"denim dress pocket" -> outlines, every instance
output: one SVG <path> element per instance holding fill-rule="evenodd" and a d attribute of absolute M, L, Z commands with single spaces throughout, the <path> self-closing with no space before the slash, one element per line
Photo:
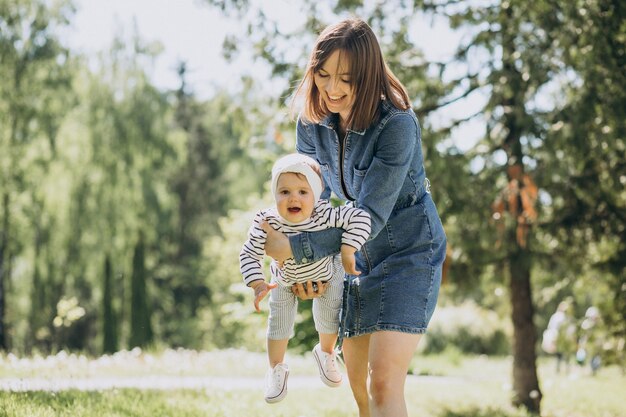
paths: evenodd
<path fill-rule="evenodd" d="M 359 195 L 364 178 L 367 172 L 367 170 L 362 170 L 354 168 L 353 171 L 353 179 L 352 184 L 355 196 Z"/>

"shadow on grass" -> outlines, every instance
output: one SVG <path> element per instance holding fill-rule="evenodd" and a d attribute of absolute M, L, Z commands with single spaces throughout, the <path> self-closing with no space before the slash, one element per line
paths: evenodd
<path fill-rule="evenodd" d="M 523 410 L 509 409 L 506 410 L 498 408 L 486 408 L 486 409 L 475 407 L 458 410 L 444 410 L 442 414 L 438 415 L 438 417 L 532 417 L 533 415 Z"/>

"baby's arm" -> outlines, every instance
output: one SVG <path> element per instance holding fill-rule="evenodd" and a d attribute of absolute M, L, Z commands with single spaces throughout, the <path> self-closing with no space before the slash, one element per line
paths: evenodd
<path fill-rule="evenodd" d="M 256 312 L 260 312 L 260 303 L 262 299 L 266 297 L 269 293 L 269 291 L 277 287 L 279 285 L 276 283 L 268 283 L 263 280 L 256 280 L 251 282 L 249 286 L 254 290 L 254 304 Z"/>
<path fill-rule="evenodd" d="M 267 235 L 265 231 L 261 228 L 261 224 L 265 221 L 265 217 L 262 211 L 257 213 L 251 226 L 248 233 L 248 239 L 244 244 L 240 253 L 240 269 L 245 284 L 253 289 L 255 297 L 254 304 L 256 311 L 260 311 L 259 302 L 268 294 L 271 289 L 275 288 L 277 284 L 267 283 L 262 268 L 261 261 L 264 255 L 264 247 Z"/>
<path fill-rule="evenodd" d="M 346 273 L 353 275 L 359 275 L 362 273 L 356 269 L 356 262 L 355 258 L 356 248 L 346 244 L 342 244 L 341 249 L 341 258 L 343 267 Z"/>
<path fill-rule="evenodd" d="M 342 263 L 345 270 L 348 274 L 356 275 L 360 275 L 360 272 L 356 270 L 355 253 L 362 247 L 369 237 L 371 229 L 371 219 L 368 213 L 364 210 L 349 206 L 343 206 L 328 209 L 329 211 L 330 225 L 334 227 L 339 227 L 344 229 L 342 236 L 341 255 Z"/>

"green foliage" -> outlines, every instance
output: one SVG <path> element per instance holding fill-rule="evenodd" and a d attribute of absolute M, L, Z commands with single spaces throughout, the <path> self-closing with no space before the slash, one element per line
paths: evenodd
<path fill-rule="evenodd" d="M 265 198 L 258 202 L 248 211 L 232 210 L 227 217 L 221 218 L 220 225 L 223 234 L 209 238 L 204 245 L 204 255 L 212 257 L 205 278 L 210 281 L 209 285 L 216 290 L 212 304 L 204 306 L 202 314 L 203 318 L 202 329 L 203 341 L 205 345 L 221 347 L 236 346 L 241 346 L 254 351 L 260 351 L 265 349 L 266 322 L 268 309 L 266 300 L 261 303 L 262 314 L 256 313 L 253 304 L 253 291 L 244 285 L 239 268 L 239 253 L 255 214 L 257 210 L 270 204 L 269 200 Z M 265 271 L 269 271 L 268 263 L 266 258 Z"/>
<path fill-rule="evenodd" d="M 36 253 L 46 257 L 45 247 L 54 236 L 52 229 L 56 217 L 47 213 L 44 188 L 40 186 L 51 168 L 51 161 L 55 154 L 58 131 L 68 111 L 73 105 L 74 96 L 70 88 L 74 67 L 70 59 L 69 52 L 60 42 L 55 32 L 57 27 L 66 25 L 72 9 L 69 2 L 62 1 L 49 8 L 45 1 L 21 0 L 16 2 L 0 1 L 0 22 L 3 26 L 0 43 L 0 112 L 0 349 L 5 349 L 12 345 L 10 334 L 12 330 L 8 312 L 16 307 L 6 295 L 13 270 L 15 258 L 23 253 L 24 249 L 34 247 Z M 31 322 L 36 326 L 34 342 L 28 348 L 38 344 L 43 339 L 49 340 L 50 329 L 38 319 L 31 314 Z M 40 259 L 37 266 L 30 269 L 28 280 L 43 283 L 50 280 Z M 35 299 L 38 304 L 37 308 L 46 308 L 41 303 L 46 296 L 39 292 Z"/>
<path fill-rule="evenodd" d="M 439 353 L 444 351 L 449 347 L 454 347 L 457 351 L 468 354 L 506 355 L 510 354 L 510 345 L 511 329 L 507 319 L 490 310 L 482 308 L 472 301 L 467 301 L 458 305 L 443 305 L 438 307 L 425 337 L 425 344 L 423 348 L 425 353 Z"/>
<path fill-rule="evenodd" d="M 557 51 L 567 72 L 561 85 L 559 105 L 548 113 L 546 151 L 558 157 L 559 165 L 547 168 L 544 177 L 544 186 L 553 199 L 548 215 L 554 220 L 545 230 L 550 237 L 584 257 L 584 263 L 593 265 L 593 275 L 605 277 L 598 281 L 600 288 L 609 290 L 601 298 L 601 310 L 614 335 L 623 340 L 626 336 L 626 293 L 623 286 L 626 263 L 626 247 L 624 243 L 626 196 L 624 189 L 626 167 L 624 161 L 626 130 L 623 121 L 626 116 L 624 87 L 626 83 L 623 68 L 626 64 L 626 27 L 623 23 L 626 15 L 626 7 L 619 1 L 584 2 L 584 7 L 579 8 L 572 4 L 564 5 L 560 18 L 568 22 L 562 30 L 553 27 L 553 33 L 560 41 Z"/>
<path fill-rule="evenodd" d="M 0 300 L 10 291 L 10 314 L 6 319 L 12 333 L 12 349 L 17 352 L 34 349 L 49 353 L 64 347 L 98 353 L 111 332 L 96 338 L 100 330 L 111 327 L 110 313 L 115 312 L 119 347 L 128 346 L 136 332 L 131 332 L 131 319 L 143 303 L 151 306 L 155 340 L 168 345 L 201 347 L 200 324 L 213 327 L 218 320 L 204 322 L 203 308 L 216 305 L 213 296 L 222 290 L 211 283 L 210 257 L 202 253 L 203 242 L 210 236 L 219 234 L 218 220 L 232 206 L 241 206 L 249 195 L 261 192 L 267 178 L 255 175 L 258 170 L 265 171 L 273 159 L 273 153 L 281 150 L 283 120 L 260 104 L 253 94 L 236 98 L 221 93 L 209 101 L 198 101 L 186 87 L 175 93 L 159 91 L 149 81 L 144 69 L 154 59 L 157 48 L 146 44 L 135 35 L 128 39 L 117 38 L 110 49 L 102 53 L 97 67 L 88 67 L 81 57 L 56 61 L 75 71 L 74 82 L 59 87 L 58 97 L 77 96 L 79 105 L 64 118 L 53 119 L 59 125 L 53 153 L 44 135 L 33 130 L 28 141 L 12 145 L 8 118 L 2 125 L 0 164 L 2 175 L 10 168 L 20 181 L 2 184 L 0 250 L 4 263 L 0 261 L 0 275 L 20 284 L 0 291 Z M 133 301 L 132 281 L 133 274 L 132 256 L 140 229 L 144 232 L 145 301 Z M 85 313 L 78 319 L 56 328 L 52 323 L 59 300 L 74 300 Z M 103 252 L 110 257 L 110 282 L 103 286 Z M 15 17 L 16 27 L 29 27 L 27 12 Z M 3 59 L 0 70 L 10 72 L 11 59 Z M 3 93 L 0 108 L 9 108 L 10 103 Z M 42 61 L 31 64 L 42 68 L 40 76 L 48 64 Z M 44 84 L 37 93 L 40 97 L 49 93 Z M 3 83 L 13 96 L 20 92 Z M 34 117 L 47 117 L 45 113 L 29 112 Z M 277 126 L 275 133 L 265 131 L 268 126 Z M 210 346 L 213 329 L 206 337 Z M 54 31 L 44 35 L 54 40 Z M 11 114 L 0 110 L 0 118 Z M 10 167 L 20 162 L 19 170 Z"/>

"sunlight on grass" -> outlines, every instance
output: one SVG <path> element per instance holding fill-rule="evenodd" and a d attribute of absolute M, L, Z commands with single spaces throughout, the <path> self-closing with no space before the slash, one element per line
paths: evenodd
<path fill-rule="evenodd" d="M 85 357 L 61 354 L 48 358 L 19 358 L 8 356 L 0 356 L 0 382 L 7 378 L 23 378 L 26 384 L 31 377 L 70 378 L 121 379 L 132 376 L 139 380 L 158 377 L 167 383 L 162 390 L 144 389 L 73 390 L 21 392 L 0 391 L 0 417 L 79 417 L 83 416 L 184 417 L 198 416 L 225 417 L 254 416 L 301 417 L 355 417 L 356 409 L 347 383 L 337 389 L 328 389 L 317 379 L 315 366 L 310 355 L 288 357 L 291 370 L 289 394 L 280 404 L 268 405 L 263 401 L 262 378 L 265 372 L 265 354 L 235 350 L 212 352 L 198 352 L 182 350 L 166 350 L 161 353 L 127 352 L 91 360 Z M 525 412 L 511 408 L 511 359 L 482 356 L 462 356 L 452 350 L 441 355 L 415 356 L 406 385 L 407 402 L 410 415 L 424 417 L 526 417 Z M 585 368 L 574 366 L 568 374 L 556 374 L 553 361 L 542 358 L 539 362 L 540 385 L 544 395 L 542 417 L 623 417 L 626 404 L 623 394 L 626 376 L 616 367 L 602 368 L 596 377 L 590 376 Z M 216 388 L 168 389 L 168 380 L 175 388 L 178 378 L 195 377 L 222 378 L 230 383 Z"/>
<path fill-rule="evenodd" d="M 19 358 L 11 354 L 5 355 L 0 353 L 0 376 L 24 378 L 35 377 L 44 378 L 110 376 L 131 376 L 154 375 L 179 376 L 230 376 L 235 375 L 240 377 L 264 375 L 267 361 L 265 353 L 258 353 L 235 349 L 230 349 L 215 351 L 200 351 L 181 349 L 169 349 L 155 353 L 136 348 L 130 351 L 121 351 L 114 354 L 93 358 L 80 354 L 68 354 L 62 351 L 55 355 L 44 357 Z M 309 366 L 312 362 L 311 355 L 292 355 L 288 353 L 287 358 L 291 368 L 299 372 L 316 371 Z"/>

